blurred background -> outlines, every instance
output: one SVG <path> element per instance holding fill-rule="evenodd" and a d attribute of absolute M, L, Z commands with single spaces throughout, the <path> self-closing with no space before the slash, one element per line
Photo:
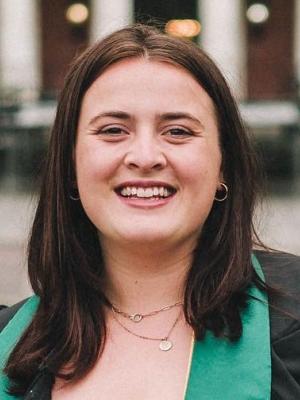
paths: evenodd
<path fill-rule="evenodd" d="M 237 99 L 244 121 L 253 135 L 253 140 L 262 160 L 267 176 L 266 198 L 256 213 L 256 226 L 266 244 L 300 255 L 300 15 L 300 0 L 139 0 L 83 0 L 78 2 L 70 0 L 0 0 L 0 304 L 12 304 L 30 293 L 26 275 L 26 242 L 36 203 L 38 184 L 38 174 L 44 157 L 55 112 L 57 95 L 62 87 L 64 76 L 72 59 L 90 44 L 116 29 L 135 21 L 157 21 L 167 33 L 192 40 L 207 51 L 223 71 Z"/>

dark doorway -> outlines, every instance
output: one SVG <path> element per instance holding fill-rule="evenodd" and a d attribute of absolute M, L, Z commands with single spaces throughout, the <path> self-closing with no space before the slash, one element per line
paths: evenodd
<path fill-rule="evenodd" d="M 164 24 L 171 19 L 197 19 L 197 13 L 196 0 L 184 0 L 186 1 L 178 0 L 167 1 L 157 0 L 135 0 L 134 4 L 135 8 L 135 22 L 145 22 L 149 23 L 153 22 L 153 20 L 163 25 Z"/>
<path fill-rule="evenodd" d="M 43 97 L 54 97 L 59 89 L 62 87 L 63 80 L 69 65 L 74 56 L 79 53 L 87 46 L 88 40 L 88 18 L 83 24 L 73 24 L 68 21 L 66 17 L 66 10 L 75 2 L 68 0 L 44 0 L 40 2 L 41 12 L 42 57 L 42 67 Z M 88 1 L 80 1 L 88 7 Z"/>
<path fill-rule="evenodd" d="M 258 3 L 265 3 L 269 10 L 269 17 L 263 24 L 255 24 L 247 21 L 248 51 L 248 94 L 249 100 L 265 100 L 288 99 L 292 98 L 295 92 L 295 77 L 293 71 L 293 47 L 294 13 L 294 0 L 265 0 Z M 247 8 L 258 1 L 251 1 L 247 0 Z"/>

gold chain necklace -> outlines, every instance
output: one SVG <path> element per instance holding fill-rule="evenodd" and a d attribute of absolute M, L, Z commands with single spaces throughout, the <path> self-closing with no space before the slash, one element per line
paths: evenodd
<path fill-rule="evenodd" d="M 131 320 L 132 321 L 137 323 L 144 319 L 144 318 L 156 315 L 161 312 L 169 310 L 175 307 L 183 305 L 183 302 L 179 301 L 175 303 L 174 304 L 162 307 L 161 309 L 155 310 L 145 314 L 139 313 L 130 314 L 123 311 L 122 311 L 113 304 L 111 306 L 112 311 L 126 318 Z"/>
<path fill-rule="evenodd" d="M 159 349 L 163 351 L 168 351 L 173 348 L 173 343 L 169 338 L 172 332 L 179 320 L 182 312 L 180 311 L 177 317 L 166 336 L 158 338 L 141 335 L 134 332 L 129 329 L 118 319 L 116 315 L 116 311 L 112 308 L 112 315 L 116 322 L 128 333 L 134 336 L 144 340 L 159 341 Z"/>

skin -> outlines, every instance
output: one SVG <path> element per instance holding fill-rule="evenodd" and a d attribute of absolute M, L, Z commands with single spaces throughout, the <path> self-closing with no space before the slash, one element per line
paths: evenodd
<path fill-rule="evenodd" d="M 118 307 L 130 313 L 139 312 L 146 313 L 182 299 L 184 278 L 192 257 L 193 249 L 212 206 L 216 192 L 222 182 L 221 157 L 217 124 L 213 104 L 209 96 L 191 75 L 183 69 L 166 63 L 141 59 L 127 59 L 111 66 L 92 84 L 84 97 L 80 114 L 75 152 L 76 178 L 81 201 L 86 213 L 98 230 L 106 268 L 106 294 Z M 188 367 L 192 332 L 182 315 L 172 334 L 176 349 L 166 353 L 159 351 L 156 342 L 142 340 L 125 332 L 116 322 L 108 310 L 107 317 L 108 336 L 103 354 L 92 372 L 81 382 L 61 388 L 61 383 L 57 379 L 53 394 L 53 399 L 107 399 L 112 398 L 125 399 L 182 399 Z M 115 190 L 119 185 L 128 182 L 161 182 L 172 186 L 176 191 L 171 198 L 158 200 L 140 199 L 130 200 L 122 198 Z M 177 307 L 133 326 L 129 321 L 123 321 L 129 328 L 142 335 L 162 338 L 170 328 L 181 309 Z"/>
<path fill-rule="evenodd" d="M 164 63 L 140 59 L 127 59 L 111 66 L 95 81 L 84 96 L 79 121 L 75 157 L 77 183 L 82 204 L 88 216 L 97 228 L 107 267 L 109 292 L 114 299 L 127 305 L 123 292 L 132 291 L 131 285 L 120 290 L 119 281 L 142 282 L 146 277 L 147 287 L 152 280 L 154 286 L 160 286 L 157 277 L 158 273 L 166 279 L 183 277 L 202 227 L 211 209 L 215 194 L 222 180 L 220 151 L 217 124 L 213 104 L 209 96 L 188 72 L 181 68 Z M 126 181 L 144 181 L 163 181 L 176 189 L 176 194 L 165 204 L 159 207 L 147 207 L 149 200 L 140 201 L 140 206 L 124 203 L 113 189 Z M 192 118 L 165 118 L 168 113 L 188 113 Z M 99 115 L 113 111 L 126 113 L 127 117 Z"/>

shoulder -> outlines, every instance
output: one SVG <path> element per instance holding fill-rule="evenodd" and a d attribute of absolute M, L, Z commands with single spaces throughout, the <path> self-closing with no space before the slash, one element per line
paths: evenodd
<path fill-rule="evenodd" d="M 272 394 L 273 398 L 296 399 L 300 398 L 300 290 L 300 257 L 285 253 L 269 252 L 254 252 L 260 262 L 267 284 L 274 288 L 278 289 L 278 294 L 269 293 L 269 300 L 271 340 L 272 366 Z"/>
<path fill-rule="evenodd" d="M 300 257 L 291 254 L 275 252 L 257 251 L 255 253 L 260 263 L 264 273 L 267 284 L 273 288 L 276 289 L 277 293 L 269 293 L 270 314 L 272 333 L 272 339 L 276 340 L 295 329 L 300 329 Z"/>
<path fill-rule="evenodd" d="M 0 309 L 0 333 L 19 310 L 26 302 L 29 299 L 26 299 L 10 307 L 4 307 Z"/>
<path fill-rule="evenodd" d="M 260 251 L 258 250 L 254 252 L 256 256 L 260 262 L 266 278 L 267 282 L 273 285 L 277 285 L 284 286 L 288 290 L 300 294 L 300 257 L 292 254 L 279 252 Z"/>
<path fill-rule="evenodd" d="M 279 291 L 278 294 L 270 294 L 270 303 L 279 309 L 283 308 L 286 312 L 291 314 L 300 320 L 300 262 L 300 257 L 295 255 L 278 252 L 256 251 L 255 253 L 260 263 L 264 273 L 267 284 Z"/>
<path fill-rule="evenodd" d="M 300 298 L 300 257 L 295 255 L 279 252 L 256 251 L 255 254 L 261 265 L 265 278 L 267 284 L 276 289 L 282 294 L 279 296 L 275 296 L 271 295 L 270 302 L 278 306 L 283 305 L 288 308 L 286 310 L 296 314 L 300 318 L 300 309 L 297 307 L 293 307 Z"/>

